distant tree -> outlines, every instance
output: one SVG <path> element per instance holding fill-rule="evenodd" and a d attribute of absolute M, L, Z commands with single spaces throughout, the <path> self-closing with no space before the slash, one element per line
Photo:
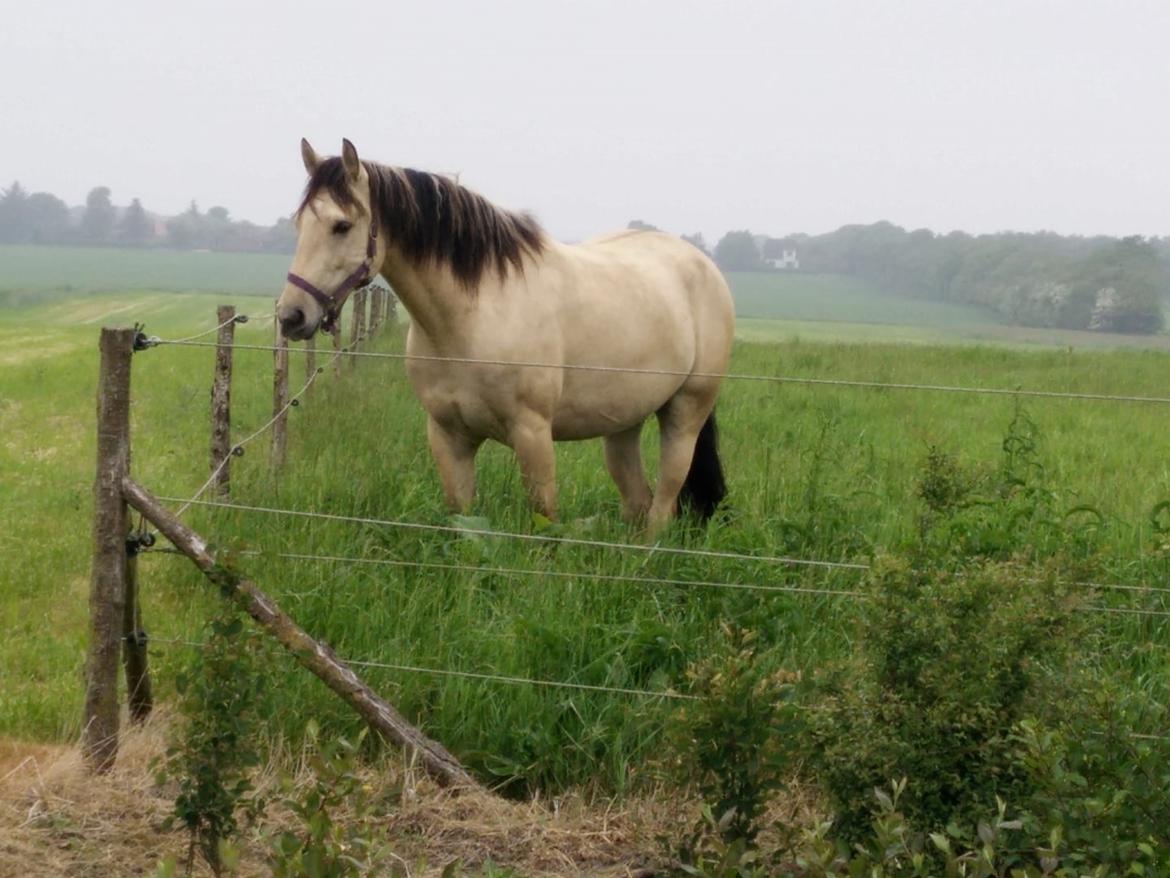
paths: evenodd
<path fill-rule="evenodd" d="M 184 213 L 169 220 L 167 224 L 168 240 L 169 244 L 178 249 L 197 249 L 207 247 L 206 224 L 204 218 L 199 212 L 196 202 L 192 200 L 188 208 Z"/>
<path fill-rule="evenodd" d="M 292 217 L 281 217 L 270 227 L 266 231 L 263 237 L 263 249 L 270 252 L 291 253 L 295 251 L 297 239 L 297 230 Z"/>
<path fill-rule="evenodd" d="M 715 246 L 714 259 L 721 269 L 733 271 L 747 271 L 760 269 L 763 265 L 759 249 L 751 232 L 746 230 L 727 232 Z"/>
<path fill-rule="evenodd" d="M 94 243 L 106 243 L 110 240 L 114 225 L 115 211 L 110 198 L 110 188 L 103 186 L 99 186 L 91 190 L 87 196 L 85 210 L 82 220 L 82 236 L 86 241 Z"/>
<path fill-rule="evenodd" d="M 705 254 L 710 255 L 709 251 L 704 238 L 701 232 L 697 232 L 691 235 L 682 235 L 682 240 L 691 244 Z"/>
<path fill-rule="evenodd" d="M 26 210 L 28 195 L 18 181 L 14 181 L 12 185 L 0 195 L 0 241 L 10 243 L 21 242 L 25 240 L 26 230 Z"/>
<path fill-rule="evenodd" d="M 122 217 L 119 227 L 120 238 L 127 244 L 136 245 L 141 245 L 149 241 L 153 235 L 152 225 L 139 199 L 134 198 Z"/>
<path fill-rule="evenodd" d="M 1076 269 L 1077 283 L 1084 289 L 1093 291 L 1093 307 L 1088 328 L 1096 330 L 1129 333 L 1157 333 L 1164 327 L 1163 304 L 1168 291 L 1167 279 L 1153 244 L 1135 235 L 1094 250 Z"/>
<path fill-rule="evenodd" d="M 659 231 L 658 227 L 643 221 L 639 219 L 640 220 L 633 220 L 628 223 L 627 228 L 632 230 Z"/>
<path fill-rule="evenodd" d="M 63 244 L 69 236 L 70 220 L 68 207 L 62 200 L 48 193 L 38 192 L 28 197 L 24 207 L 27 236 L 25 240 L 40 244 Z"/>
<path fill-rule="evenodd" d="M 232 222 L 227 208 L 220 206 L 213 206 L 206 213 L 203 219 L 205 234 L 206 246 L 214 250 L 231 250 L 238 249 L 237 243 L 238 231 Z"/>

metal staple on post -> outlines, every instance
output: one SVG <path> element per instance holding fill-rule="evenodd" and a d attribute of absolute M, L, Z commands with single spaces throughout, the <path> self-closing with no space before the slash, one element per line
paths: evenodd
<path fill-rule="evenodd" d="M 89 601 L 90 625 L 87 658 L 82 750 L 88 766 L 102 773 L 112 768 L 117 753 L 119 729 L 118 674 L 122 642 L 127 564 L 128 513 L 121 486 L 130 471 L 130 381 L 135 329 L 104 329 L 100 339 L 100 370 L 97 394 L 97 460 L 94 492 L 93 555 Z"/>
<path fill-rule="evenodd" d="M 231 450 L 230 401 L 235 319 L 235 307 L 230 305 L 220 305 L 217 310 L 217 322 L 218 326 L 214 376 L 211 397 L 211 439 L 210 464 L 213 481 L 212 490 L 215 496 L 226 498 L 230 496 L 230 462 Z"/>
<path fill-rule="evenodd" d="M 288 364 L 288 342 L 283 334 L 279 320 L 274 323 L 275 329 L 273 403 L 274 422 L 273 427 L 271 465 L 274 471 L 281 469 L 286 459 L 287 441 Z"/>

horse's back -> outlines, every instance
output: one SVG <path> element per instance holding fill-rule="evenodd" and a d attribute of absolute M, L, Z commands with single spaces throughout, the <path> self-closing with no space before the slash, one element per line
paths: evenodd
<path fill-rule="evenodd" d="M 644 230 L 623 230 L 591 239 L 576 247 L 584 262 L 606 279 L 594 292 L 612 307 L 605 309 L 624 320 L 639 315 L 639 305 L 645 318 L 667 311 L 675 318 L 673 328 L 678 335 L 694 337 L 694 355 L 703 362 L 694 364 L 695 371 L 717 371 L 726 367 L 734 326 L 734 306 L 729 288 L 720 271 L 706 254 L 681 238 L 663 232 Z"/>
<path fill-rule="evenodd" d="M 605 367 L 597 372 L 586 369 L 566 370 L 554 427 L 559 438 L 575 438 L 617 432 L 629 428 L 666 404 L 696 372 L 723 372 L 727 366 L 733 328 L 733 311 L 729 290 L 719 271 L 702 252 L 672 235 L 628 230 L 597 238 L 578 245 L 561 247 L 558 289 L 538 292 L 551 294 L 548 306 L 556 310 L 564 363 Z"/>

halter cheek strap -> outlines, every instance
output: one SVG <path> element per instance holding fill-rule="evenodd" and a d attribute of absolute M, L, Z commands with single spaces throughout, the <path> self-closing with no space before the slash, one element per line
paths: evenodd
<path fill-rule="evenodd" d="M 372 279 L 373 262 L 378 234 L 377 220 L 372 215 L 366 251 L 366 258 L 354 271 L 349 274 L 331 294 L 325 292 L 304 278 L 292 272 L 287 273 L 288 282 L 309 294 L 325 312 L 321 325 L 326 332 L 331 332 L 349 293 L 356 288 L 368 284 Z"/>

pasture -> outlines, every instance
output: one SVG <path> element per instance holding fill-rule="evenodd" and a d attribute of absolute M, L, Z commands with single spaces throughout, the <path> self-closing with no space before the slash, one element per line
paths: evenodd
<path fill-rule="evenodd" d="M 424 419 L 398 360 L 365 359 L 339 377 L 327 368 L 305 404 L 291 411 L 288 463 L 278 476 L 269 467 L 266 433 L 233 462 L 232 501 L 264 508 L 312 511 L 456 529 L 426 532 L 369 522 L 358 524 L 195 506 L 184 515 L 307 629 L 360 667 L 370 684 L 491 786 L 516 797 L 617 797 L 650 822 L 627 842 L 640 857 L 661 830 L 664 734 L 680 703 L 655 693 L 687 692 L 695 663 L 727 651 L 727 624 L 756 633 L 762 666 L 811 679 L 855 655 L 869 577 L 862 571 L 778 563 L 767 556 L 855 564 L 947 554 L 949 536 L 929 535 L 927 498 L 951 467 L 980 494 L 956 540 L 1017 564 L 1023 589 L 1036 565 L 1057 565 L 1065 578 L 1125 587 L 1084 591 L 1084 624 L 1069 647 L 1080 666 L 1109 685 L 1163 704 L 1170 684 L 1166 579 L 1170 569 L 1166 404 L 730 380 L 717 407 L 730 503 L 706 530 L 678 522 L 660 540 L 662 547 L 747 556 L 732 558 L 518 541 L 489 532 L 551 535 L 639 545 L 642 536 L 622 522 L 598 441 L 557 446 L 561 520 L 552 524 L 531 516 L 511 452 L 490 444 L 480 453 L 478 501 L 468 517 L 448 515 L 424 434 Z M 238 344 L 271 344 L 271 297 L 149 291 L 72 295 L 30 290 L 41 302 L 0 309 L 0 625 L 0 741 L 21 755 L 42 744 L 78 740 L 86 636 L 98 327 L 140 321 L 151 334 L 174 339 L 210 329 L 217 303 L 260 318 L 236 328 Z M 793 275 L 772 290 L 793 292 L 792 310 L 754 305 L 734 276 L 741 316 L 731 371 L 750 375 L 1163 397 L 1170 358 L 1159 350 L 995 343 L 956 338 L 904 301 L 903 324 L 831 322 L 812 305 L 865 292 L 799 288 Z M 167 345 L 134 355 L 132 473 L 156 495 L 189 498 L 206 478 L 212 349 Z M 168 704 L 221 601 L 185 558 L 147 552 L 138 567 L 157 698 Z M 330 735 L 356 733 L 360 721 L 279 649 L 261 644 L 267 739 L 278 749 L 301 740 L 311 719 Z M 233 431 L 240 438 L 266 422 L 272 410 L 272 354 L 244 348 L 235 352 Z M 130 735 L 119 784 L 136 784 L 160 746 L 149 728 L 144 739 Z M 1022 472 L 1030 508 L 1003 505 L 997 491 Z M 121 850 L 113 832 L 86 836 L 82 859 Z M 1165 736 L 1165 719 L 1143 713 L 1125 731 Z M 401 352 L 402 327 L 376 337 L 373 352 Z M 571 819 L 578 839 L 597 816 L 587 809 Z M 653 473 L 657 434 L 649 427 L 642 446 Z M 293 350 L 291 388 L 304 382 L 302 355 Z M 53 819 L 102 821 L 105 811 L 96 810 Z M 383 784 L 398 785 L 397 770 L 382 762 Z M 150 843 L 144 868 L 162 855 Z M 858 304 L 852 317 L 876 320 Z"/>
<path fill-rule="evenodd" d="M 195 508 L 188 519 L 220 544 L 250 553 L 239 560 L 300 622 L 347 658 L 656 691 L 682 685 L 684 669 L 711 648 L 725 619 L 762 631 L 776 664 L 809 671 L 850 650 L 855 607 L 850 597 L 664 585 L 636 579 L 685 579 L 831 590 L 856 587 L 856 572 L 565 546 L 551 548 L 480 536 L 455 536 Z M 973 396 L 924 392 L 730 382 L 718 409 L 731 493 L 729 514 L 703 532 L 676 525 L 666 544 L 747 554 L 861 562 L 913 542 L 922 508 L 916 494 L 929 449 L 942 448 L 970 469 L 991 473 L 1002 465 L 1004 436 L 1021 405 L 1038 429 L 1037 461 L 1059 512 L 1086 506 L 1084 550 L 1069 563 L 1103 581 L 1137 584 L 1161 575 L 1150 513 L 1170 495 L 1164 444 L 1170 407 L 1156 404 Z M 97 324 L 143 320 L 151 333 L 172 337 L 209 327 L 218 296 L 145 295 L 93 298 L 5 312 L 2 334 L 6 360 L 0 381 L 3 483 L 3 623 L 9 635 L 0 647 L 0 735 L 65 741 L 77 735 L 84 633 Z M 668 704 L 653 698 L 566 691 L 373 668 L 374 684 L 483 774 L 525 789 L 560 789 L 583 782 L 623 790 L 643 776 Z M 262 439 L 234 466 L 233 497 L 242 503 L 448 525 L 424 436 L 422 415 L 396 361 L 368 361 L 338 382 L 326 373 L 314 399 L 293 413 L 289 465 L 277 481 L 269 473 Z M 1029 350 L 792 340 L 777 344 L 742 342 L 732 368 L 742 373 L 1156 396 L 1164 394 L 1167 357 L 1148 351 Z M 188 496 L 206 477 L 210 349 L 162 347 L 135 356 L 133 472 L 142 483 L 164 496 Z M 141 563 L 145 609 L 164 690 L 184 647 L 167 639 L 197 639 L 214 600 L 187 562 L 154 554 Z M 563 521 L 551 532 L 621 542 L 638 538 L 621 521 L 597 442 L 558 446 Z M 1146 687 L 1166 686 L 1164 624 L 1157 616 L 1101 615 L 1102 665 L 1139 674 Z M 465 527 L 522 533 L 550 526 L 531 521 L 510 453 L 490 446 L 481 457 L 479 501 Z M 275 655 L 272 670 L 282 732 L 295 736 L 311 715 L 330 727 L 351 728 L 355 721 L 288 660 Z M 271 354 L 240 350 L 233 404 L 238 434 L 266 421 L 271 391 Z M 1160 609 L 1158 596 L 1106 593 L 1100 602 Z M 253 323 L 239 329 L 238 341 L 266 343 L 270 329 Z M 362 559 L 354 562 L 282 559 L 281 553 Z M 266 313 L 268 300 L 241 298 L 240 311 Z M 379 339 L 386 351 L 402 345 L 399 333 Z M 653 467 L 655 436 L 648 429 L 644 449 Z M 433 567 L 400 567 L 368 561 L 411 562 Z M 595 579 L 596 574 L 634 577 L 632 582 Z"/>

